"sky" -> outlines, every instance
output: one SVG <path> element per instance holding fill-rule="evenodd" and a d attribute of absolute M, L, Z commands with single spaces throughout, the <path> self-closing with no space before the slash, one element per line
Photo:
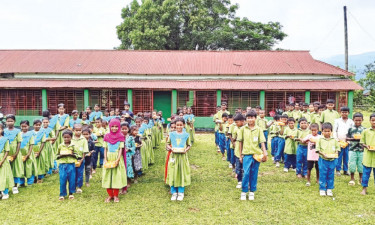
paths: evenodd
<path fill-rule="evenodd" d="M 116 26 L 121 23 L 121 9 L 128 4 L 130 0 L 38 0 L 0 0 L 0 49 L 112 49 L 120 44 L 116 32 Z M 375 0 L 232 0 L 232 3 L 237 3 L 240 7 L 236 14 L 241 17 L 246 17 L 253 21 L 266 23 L 270 21 L 279 21 L 283 26 L 283 31 L 289 35 L 274 47 L 291 50 L 310 50 L 314 58 L 321 59 L 344 53 L 344 37 L 343 6 L 348 5 L 349 54 L 353 55 L 375 51 L 375 21 L 373 17 L 375 10 Z"/>

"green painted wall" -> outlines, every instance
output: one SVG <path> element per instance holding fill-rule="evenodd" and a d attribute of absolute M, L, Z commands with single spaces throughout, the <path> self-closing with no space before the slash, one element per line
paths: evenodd
<path fill-rule="evenodd" d="M 195 128 L 197 128 L 214 129 L 214 125 L 212 117 L 195 117 Z"/>
<path fill-rule="evenodd" d="M 217 106 L 221 105 L 221 103 L 222 91 L 221 90 L 217 90 Z"/>
<path fill-rule="evenodd" d="M 310 91 L 305 91 L 305 103 L 311 104 L 310 103 L 311 100 L 310 95 Z"/>
<path fill-rule="evenodd" d="M 89 90 L 88 89 L 84 89 L 84 109 L 86 109 L 86 107 L 90 106 L 89 99 Z"/>
<path fill-rule="evenodd" d="M 265 109 L 265 92 L 263 89 L 261 92 L 260 90 L 259 101 L 260 106 L 264 111 Z"/>
<path fill-rule="evenodd" d="M 43 112 L 45 110 L 47 110 L 48 106 L 47 90 L 46 89 L 42 89 L 42 108 Z"/>
<path fill-rule="evenodd" d="M 32 125 L 34 120 L 36 119 L 40 119 L 43 117 L 41 116 L 17 116 L 16 114 L 16 121 L 15 126 L 20 126 L 20 121 L 24 120 L 28 120 L 30 124 L 31 127 Z"/>
<path fill-rule="evenodd" d="M 154 96 L 153 105 L 154 109 L 158 110 L 163 112 L 163 117 L 166 121 L 168 117 L 169 119 L 171 115 L 172 93 L 169 91 L 154 91 L 153 96 Z"/>
<path fill-rule="evenodd" d="M 172 113 L 177 113 L 177 90 L 172 90 Z"/>
<path fill-rule="evenodd" d="M 133 111 L 133 94 L 132 89 L 128 89 L 127 94 L 127 100 L 130 105 L 130 111 Z"/>
<path fill-rule="evenodd" d="M 350 112 L 349 117 L 352 118 L 354 106 L 353 102 L 354 96 L 354 91 L 349 91 L 348 94 L 348 106 L 350 110 Z"/>

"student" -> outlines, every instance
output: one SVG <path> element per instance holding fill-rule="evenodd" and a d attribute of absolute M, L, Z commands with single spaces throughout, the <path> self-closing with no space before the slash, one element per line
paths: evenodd
<path fill-rule="evenodd" d="M 100 118 L 100 120 L 103 116 L 103 114 L 100 110 L 100 108 L 99 104 L 95 104 L 94 107 L 94 111 L 89 114 L 90 119 L 91 123 L 97 122 L 95 121 Z"/>
<path fill-rule="evenodd" d="M 41 130 L 42 122 L 43 121 L 36 119 L 38 120 L 34 120 L 33 125 L 34 128 L 33 133 L 34 142 L 33 151 L 34 152 L 37 166 L 37 183 L 42 183 L 43 181 L 44 176 L 48 171 L 46 168 L 47 162 L 46 164 L 47 156 L 48 156 L 45 150 L 44 151 L 46 140 L 45 134 L 43 130 Z"/>
<path fill-rule="evenodd" d="M 356 113 L 353 115 L 354 125 L 354 126 L 350 128 L 349 129 L 346 140 L 350 142 L 349 153 L 349 169 L 351 177 L 351 180 L 349 181 L 349 185 L 355 185 L 355 181 L 354 176 L 356 169 L 359 174 L 359 183 L 363 182 L 362 181 L 363 167 L 362 163 L 363 159 L 363 148 L 361 144 L 359 143 L 360 141 L 361 135 L 365 129 L 362 125 L 363 119 L 363 115 L 360 113 Z"/>
<path fill-rule="evenodd" d="M 83 180 L 83 176 L 85 167 L 85 155 L 89 153 L 88 142 L 86 138 L 82 135 L 82 124 L 75 124 L 73 128 L 74 135 L 72 140 L 71 143 L 77 148 L 77 152 L 76 157 L 77 155 L 77 161 L 75 165 L 76 176 L 75 177 L 76 189 L 76 193 L 80 194 L 81 193 L 82 193 Z"/>
<path fill-rule="evenodd" d="M 363 170 L 362 185 L 363 189 L 361 193 L 362 195 L 366 195 L 367 193 L 367 189 L 369 180 L 371 173 L 372 170 L 375 171 L 375 151 L 371 149 L 375 149 L 375 113 L 374 113 L 370 115 L 370 119 L 371 127 L 363 131 L 361 138 L 360 143 L 364 149 L 363 160 Z"/>
<path fill-rule="evenodd" d="M 284 156 L 285 160 L 284 167 L 284 172 L 288 172 L 290 167 L 291 168 L 296 171 L 296 160 L 297 144 L 295 140 L 297 136 L 298 132 L 298 130 L 295 126 L 295 121 L 293 117 L 290 117 L 287 122 L 288 122 L 288 127 L 286 128 L 285 129 L 283 133 L 285 137 L 285 145 Z"/>
<path fill-rule="evenodd" d="M 292 115 L 292 116 L 295 120 L 297 123 L 301 117 L 300 105 L 301 107 L 300 103 L 295 103 L 294 109 Z"/>
<path fill-rule="evenodd" d="M 301 118 L 299 121 L 300 129 L 298 130 L 296 142 L 297 141 L 299 142 L 297 150 L 297 163 L 296 174 L 298 178 L 306 177 L 308 168 L 307 161 L 307 144 L 302 141 L 309 133 L 310 135 L 310 131 L 308 128 L 308 123 L 306 118 Z"/>
<path fill-rule="evenodd" d="M 227 124 L 225 128 L 226 142 L 227 156 L 227 160 L 229 163 L 229 167 L 230 169 L 234 168 L 234 163 L 232 159 L 234 154 L 233 146 L 231 142 L 231 136 L 233 127 L 235 126 L 233 118 L 233 115 L 228 115 L 228 120 Z"/>
<path fill-rule="evenodd" d="M 130 179 L 134 179 L 133 159 L 133 157 L 135 153 L 136 146 L 135 141 L 136 136 L 137 138 L 138 133 L 138 129 L 136 126 L 132 126 L 129 133 L 126 137 L 125 142 L 126 156 L 127 164 L 126 162 L 128 182 L 128 188 L 130 185 Z M 125 133 L 124 131 L 123 135 Z"/>
<path fill-rule="evenodd" d="M 172 150 L 169 150 L 167 146 L 169 144 L 166 144 L 167 156 L 166 155 L 165 169 L 164 180 L 167 185 L 168 166 L 169 160 L 169 159 L 172 152 Z M 167 136 L 166 143 L 168 143 L 169 139 L 170 133 L 176 131 L 176 123 L 175 119 L 171 121 L 169 131 Z"/>
<path fill-rule="evenodd" d="M 257 183 L 258 173 L 260 162 L 255 159 L 259 156 L 264 163 L 267 159 L 267 152 L 265 148 L 265 143 L 266 141 L 262 129 L 256 126 L 256 115 L 255 111 L 250 111 L 246 116 L 246 122 L 247 124 L 242 127 L 237 139 L 240 143 L 240 162 L 243 163 L 243 172 L 242 187 L 241 200 L 246 200 L 246 196 L 250 186 L 249 200 L 254 200 L 254 193 L 257 187 Z M 261 147 L 258 146 L 261 145 Z"/>
<path fill-rule="evenodd" d="M 265 110 L 260 109 L 259 112 L 259 117 L 257 117 L 256 125 L 262 129 L 266 140 L 268 140 L 268 129 L 270 125 L 268 125 L 268 121 L 265 117 Z M 268 149 L 267 147 L 267 143 L 266 145 L 266 149 Z"/>
<path fill-rule="evenodd" d="M 2 196 L 1 199 L 4 200 L 9 199 L 9 189 L 13 187 L 14 187 L 14 181 L 11 167 L 9 161 L 7 160 L 10 150 L 9 140 L 4 135 L 4 127 L 2 123 L 0 123 L 0 191 Z"/>
<path fill-rule="evenodd" d="M 127 150 L 128 152 L 127 143 L 127 139 L 129 136 L 129 126 L 127 122 L 123 122 L 120 124 L 121 128 L 121 133 L 123 134 L 124 138 L 124 146 L 125 146 L 122 152 L 122 154 L 125 166 L 125 171 L 127 174 L 127 186 L 123 187 L 120 192 L 120 194 L 126 194 L 127 192 L 128 187 L 130 187 L 130 181 L 129 174 L 133 179 L 134 175 L 133 168 L 129 168 L 128 166 L 132 167 L 131 162 L 131 156 L 128 157 Z M 129 164 L 130 162 L 130 166 Z"/>
<path fill-rule="evenodd" d="M 168 164 L 168 168 L 167 181 L 171 188 L 171 193 L 172 195 L 171 200 L 173 201 L 177 200 L 181 202 L 184 198 L 185 187 L 190 185 L 191 181 L 190 172 L 190 167 L 188 157 L 186 153 L 188 152 L 191 146 L 190 141 L 190 135 L 182 129 L 185 127 L 185 122 L 183 118 L 178 118 L 175 120 L 176 124 L 176 131 L 170 133 L 169 139 L 167 143 L 167 149 L 172 152 Z M 177 151 L 178 149 L 182 149 L 182 151 Z"/>
<path fill-rule="evenodd" d="M 222 116 L 222 120 L 220 124 L 219 122 L 218 140 L 219 138 L 219 146 L 222 156 L 222 160 L 225 160 L 226 141 L 225 134 L 226 124 L 228 119 L 228 115 L 227 113 L 223 113 Z"/>
<path fill-rule="evenodd" d="M 85 111 L 88 119 L 89 119 L 90 115 L 92 112 L 92 106 L 87 106 Z M 90 118 L 90 123 L 93 119 L 94 118 Z"/>
<path fill-rule="evenodd" d="M 105 131 L 105 134 L 109 133 L 109 131 L 108 122 L 102 119 L 102 127 Z"/>
<path fill-rule="evenodd" d="M 138 183 L 137 178 L 142 175 L 142 168 L 143 170 L 142 159 L 141 151 L 142 143 L 141 137 L 139 134 L 139 128 L 137 125 L 133 125 L 137 127 L 138 134 L 137 135 L 135 138 L 135 146 L 136 144 L 135 152 L 133 157 L 133 161 L 134 179 L 134 183 Z"/>
<path fill-rule="evenodd" d="M 234 144 L 235 167 L 235 171 L 237 176 L 237 181 L 238 183 L 236 187 L 238 189 L 242 188 L 243 166 L 241 161 L 240 163 L 240 156 L 241 158 L 239 146 L 240 147 L 239 141 L 237 141 L 237 138 L 239 134 L 240 131 L 241 133 L 241 128 L 244 124 L 246 118 L 240 113 L 235 115 L 234 120 L 236 125 L 233 130 L 232 135 L 232 141 Z"/>
<path fill-rule="evenodd" d="M 316 175 L 316 180 L 318 184 L 319 182 L 319 166 L 318 164 L 319 156 L 316 152 L 316 143 L 321 137 L 318 133 L 319 126 L 315 123 L 314 123 L 310 125 L 310 128 L 311 134 L 307 135 L 302 141 L 303 143 L 307 143 L 308 144 L 307 157 L 307 165 L 308 169 L 307 174 L 307 181 L 306 186 L 311 186 L 311 172 L 315 165 Z"/>
<path fill-rule="evenodd" d="M 325 105 L 319 105 L 318 107 L 318 111 L 314 116 L 314 121 L 313 119 L 312 123 L 317 123 L 319 126 L 319 132 L 317 133 L 321 134 L 322 133 L 321 130 L 322 132 L 321 125 L 322 125 L 320 121 L 321 121 L 321 115 L 326 108 Z"/>
<path fill-rule="evenodd" d="M 72 116 L 73 118 L 69 121 L 69 125 L 72 130 L 74 126 L 74 124 L 81 124 L 82 120 L 81 122 L 81 119 L 79 119 L 79 114 L 77 110 L 73 110 L 72 112 Z"/>
<path fill-rule="evenodd" d="M 105 109 L 104 112 L 104 116 L 102 118 L 103 121 L 105 121 L 109 122 L 112 118 L 111 117 L 108 109 Z"/>
<path fill-rule="evenodd" d="M 108 196 L 105 200 L 106 203 L 110 202 L 112 199 L 116 202 L 119 202 L 118 193 L 119 195 L 119 190 L 126 186 L 127 186 L 127 177 L 126 173 L 125 164 L 122 154 L 122 150 L 124 147 L 124 137 L 120 130 L 120 121 L 117 119 L 112 119 L 109 124 L 110 132 L 104 136 L 104 160 L 106 164 L 111 163 L 115 164 L 113 168 L 107 167 L 109 168 L 104 167 L 103 172 L 102 183 L 102 187 L 107 189 Z"/>
<path fill-rule="evenodd" d="M 195 129 L 194 127 L 195 117 L 194 115 L 191 107 L 188 107 L 187 110 L 187 115 L 186 113 L 184 120 L 186 117 L 186 126 L 190 129 L 188 129 L 190 136 L 191 140 L 191 144 L 193 145 L 195 136 Z"/>
<path fill-rule="evenodd" d="M 50 127 L 50 121 L 48 117 L 43 117 L 42 122 L 43 126 L 41 129 L 43 132 L 46 139 L 45 145 L 43 150 L 46 154 L 45 163 L 45 167 L 48 175 L 52 174 L 54 168 L 57 169 L 57 163 L 55 168 L 55 157 L 57 150 L 55 150 L 54 145 L 56 138 L 55 134 L 54 129 Z"/>
<path fill-rule="evenodd" d="M 58 146 L 57 151 L 57 158 L 59 165 L 60 189 L 60 195 L 59 200 L 62 202 L 67 194 L 66 186 L 68 181 L 69 185 L 68 187 L 69 193 L 69 200 L 74 200 L 74 195 L 73 195 L 76 191 L 76 175 L 75 162 L 77 161 L 77 157 L 79 149 L 72 144 L 73 131 L 67 129 L 62 132 L 63 142 Z"/>
<path fill-rule="evenodd" d="M 273 119 L 274 119 L 274 121 L 270 127 L 269 130 L 269 136 L 271 143 L 271 152 L 273 163 L 276 164 L 275 157 L 277 153 L 278 149 L 279 137 L 281 129 L 281 127 L 277 124 L 282 121 L 280 121 L 280 117 L 279 115 L 275 115 Z"/>
<path fill-rule="evenodd" d="M 37 176 L 37 166 L 34 152 L 33 151 L 34 139 L 33 135 L 33 131 L 29 131 L 29 122 L 28 120 L 24 120 L 20 122 L 20 125 L 22 133 L 22 141 L 20 147 L 20 151 L 22 155 L 22 159 L 24 166 L 24 176 L 25 178 L 21 178 L 20 181 L 21 186 L 26 186 L 25 177 L 27 180 L 27 185 L 30 186 L 34 183 L 35 179 L 35 176 Z"/>
<path fill-rule="evenodd" d="M 14 183 L 15 185 L 12 190 L 13 195 L 14 194 L 18 194 L 19 193 L 18 189 L 18 185 L 21 183 L 20 179 L 24 177 L 24 165 L 22 159 L 22 153 L 20 153 L 20 147 L 22 140 L 22 135 L 20 130 L 14 127 L 16 120 L 14 115 L 10 114 L 6 116 L 6 123 L 7 127 L 4 131 L 4 137 L 8 139 L 9 141 L 10 149 L 9 154 L 10 158 L 10 162 L 14 179 Z"/>
<path fill-rule="evenodd" d="M 332 125 L 329 123 L 323 123 L 322 126 L 322 137 L 317 141 L 316 146 L 316 152 L 320 155 L 318 163 L 319 167 L 319 184 L 320 196 L 333 196 L 332 190 L 334 189 L 334 172 L 336 164 L 336 158 L 328 157 L 328 154 L 336 154 L 340 151 L 340 147 L 338 141 L 331 136 L 332 130 Z"/>
<path fill-rule="evenodd" d="M 284 115 L 280 116 L 280 125 L 278 125 L 280 128 L 280 132 L 278 136 L 278 141 L 275 156 L 274 160 L 276 163 L 276 167 L 280 167 L 280 163 L 284 158 L 285 139 L 285 135 L 283 134 L 285 125 L 287 124 L 288 117 L 286 114 L 282 114 Z"/>
<path fill-rule="evenodd" d="M 320 119 L 321 124 L 326 123 L 331 123 L 333 126 L 334 124 L 336 119 L 340 118 L 340 114 L 336 111 L 334 110 L 334 106 L 335 102 L 333 99 L 329 99 L 328 98 L 326 106 L 328 108 L 322 112 Z"/>
<path fill-rule="evenodd" d="M 288 115 L 288 119 L 289 118 L 293 117 L 294 105 L 292 102 L 291 104 L 287 105 L 287 110 L 286 114 Z"/>
<path fill-rule="evenodd" d="M 309 107 L 309 104 L 305 103 L 303 103 L 302 108 L 301 115 L 301 119 L 302 117 L 307 119 L 308 123 L 311 123 L 310 112 L 308 111 Z"/>
<path fill-rule="evenodd" d="M 92 155 L 95 151 L 95 144 L 92 138 L 91 137 L 91 133 L 90 129 L 86 127 L 87 128 L 83 128 L 82 132 L 83 138 L 84 136 L 88 143 L 88 147 L 89 153 L 87 154 L 85 154 L 85 158 L 84 162 L 85 168 L 85 181 L 86 187 L 90 187 L 90 183 L 89 183 L 91 176 L 91 169 Z"/>
<path fill-rule="evenodd" d="M 132 121 L 134 117 L 134 115 L 132 111 L 130 109 L 130 104 L 126 101 L 125 100 L 124 106 L 124 110 L 122 111 L 122 115 L 127 115 L 125 114 L 129 115 L 125 117 L 126 122 L 129 124 L 130 127 Z"/>
<path fill-rule="evenodd" d="M 65 105 L 62 103 L 61 102 L 58 106 L 58 116 L 57 114 L 58 122 L 58 127 L 56 127 L 56 134 L 57 138 L 56 143 L 56 147 L 60 145 L 59 144 L 63 143 L 62 133 L 65 129 L 69 128 L 69 121 L 70 119 L 68 114 L 65 114 Z"/>
<path fill-rule="evenodd" d="M 98 162 L 98 157 L 100 153 L 99 162 L 99 167 L 100 169 L 103 165 L 104 155 L 103 138 L 106 133 L 105 129 L 102 126 L 102 120 L 103 119 L 99 118 L 95 120 L 95 126 L 93 130 L 93 132 L 96 136 L 97 137 L 97 141 L 95 144 L 95 151 L 92 157 L 92 166 L 93 172 L 91 172 L 95 175 Z"/>
<path fill-rule="evenodd" d="M 115 118 L 120 118 L 121 116 L 120 110 L 117 108 L 115 110 Z"/>
<path fill-rule="evenodd" d="M 89 115 L 88 113 L 83 111 L 80 116 L 82 126 L 83 125 L 90 125 Z"/>
<path fill-rule="evenodd" d="M 346 140 L 349 129 L 354 126 L 354 123 L 352 119 L 348 118 L 349 112 L 349 108 L 347 107 L 341 107 L 340 114 L 341 112 L 341 118 L 335 120 L 333 128 L 333 134 L 334 138 L 344 145 L 341 149 L 337 163 L 336 167 L 337 175 L 340 176 L 341 167 L 343 164 L 344 175 L 349 175 L 348 171 L 349 151 L 349 146 Z"/>

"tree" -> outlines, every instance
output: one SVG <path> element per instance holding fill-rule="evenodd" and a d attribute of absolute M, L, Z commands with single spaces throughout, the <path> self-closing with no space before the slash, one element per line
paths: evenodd
<path fill-rule="evenodd" d="M 287 35 L 281 31 L 282 25 L 277 22 L 270 22 L 265 24 L 251 21 L 246 18 L 240 18 L 235 16 L 238 5 L 232 5 L 230 0 L 142 0 L 140 4 L 137 0 L 133 0 L 129 5 L 122 9 L 122 14 L 123 22 L 117 28 L 118 37 L 121 41 L 121 45 L 117 49 L 180 50 L 269 50 L 279 41 L 283 40 Z"/>
<path fill-rule="evenodd" d="M 365 67 L 364 73 L 366 74 L 366 78 L 362 78 L 357 82 L 367 91 L 369 91 L 369 96 L 365 98 L 363 95 L 363 91 L 359 90 L 355 91 L 354 94 L 354 103 L 357 105 L 371 105 L 370 110 L 375 111 L 375 60 L 374 62 L 367 65 Z"/>

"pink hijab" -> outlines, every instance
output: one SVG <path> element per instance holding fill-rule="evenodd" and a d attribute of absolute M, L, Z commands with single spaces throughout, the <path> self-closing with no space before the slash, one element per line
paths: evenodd
<path fill-rule="evenodd" d="M 111 144 L 115 144 L 120 141 L 124 141 L 124 136 L 121 132 L 121 125 L 119 120 L 115 118 L 111 120 L 109 124 L 109 130 L 110 132 L 105 135 L 104 137 L 104 141 L 109 142 Z M 116 126 L 118 127 L 118 131 L 115 133 L 111 131 L 111 128 L 112 126 Z"/>

